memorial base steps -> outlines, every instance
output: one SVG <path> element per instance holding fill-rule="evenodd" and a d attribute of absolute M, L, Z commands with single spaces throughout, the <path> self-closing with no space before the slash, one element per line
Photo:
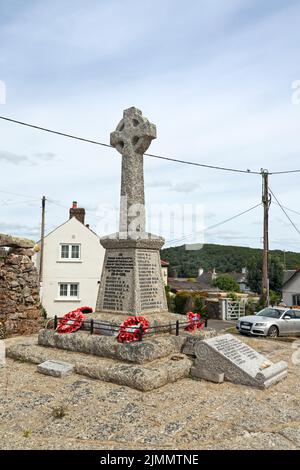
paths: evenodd
<path fill-rule="evenodd" d="M 129 343 L 119 343 L 115 336 L 93 335 L 81 330 L 71 334 L 61 334 L 49 329 L 44 329 L 39 331 L 38 340 L 38 345 L 50 348 L 54 348 L 83 353 L 89 355 L 114 359 L 134 363 L 142 364 L 166 357 L 172 354 L 180 353 L 184 344 L 186 341 L 186 337 L 182 335 L 177 336 L 170 334 L 162 334 L 148 337 L 140 341 Z"/>
<path fill-rule="evenodd" d="M 62 361 L 73 366 L 74 373 L 107 382 L 111 382 L 116 384 L 130 387 L 142 391 L 149 391 L 184 378 L 189 376 L 192 365 L 192 360 L 185 355 L 178 352 L 171 353 L 163 357 L 143 363 L 136 363 L 112 358 L 95 356 L 95 355 L 60 349 L 55 347 L 46 347 L 39 345 L 35 339 L 25 339 L 8 347 L 6 353 L 9 358 L 38 365 L 48 361 Z M 63 380 L 59 378 L 45 377 L 45 380 Z"/>

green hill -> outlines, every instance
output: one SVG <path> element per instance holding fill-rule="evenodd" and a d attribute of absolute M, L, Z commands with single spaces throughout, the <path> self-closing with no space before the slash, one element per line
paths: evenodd
<path fill-rule="evenodd" d="M 175 273 L 179 277 L 197 277 L 198 271 L 200 267 L 207 271 L 215 268 L 217 272 L 227 272 L 236 271 L 240 272 L 248 263 L 252 257 L 262 257 L 262 250 L 257 248 L 252 248 L 236 246 L 231 246 L 212 244 L 204 244 L 202 250 L 186 250 L 184 245 L 182 246 L 168 248 L 161 250 L 161 258 L 170 262 L 170 267 L 169 272 L 171 276 Z M 300 267 L 300 253 L 286 251 L 285 254 L 286 269 L 294 269 Z M 270 250 L 271 256 L 276 256 L 284 264 L 284 252 L 280 250 Z"/>

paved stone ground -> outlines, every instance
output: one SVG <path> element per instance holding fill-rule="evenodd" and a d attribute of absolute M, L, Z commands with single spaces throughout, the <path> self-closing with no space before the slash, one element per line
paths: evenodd
<path fill-rule="evenodd" d="M 247 343 L 273 360 L 286 360 L 289 365 L 289 377 L 266 391 L 225 383 L 220 385 L 191 379 L 185 379 L 150 392 L 141 392 L 125 387 L 89 379 L 73 374 L 61 379 L 42 375 L 36 372 L 36 366 L 8 359 L 6 367 L 0 369 L 0 449 L 300 449 L 300 367 L 292 363 L 291 357 L 295 350 L 290 343 L 240 337 Z M 66 414 L 61 418 L 57 417 L 60 411 L 59 405 Z M 7 340 L 10 344 L 18 339 Z"/>
<path fill-rule="evenodd" d="M 208 327 L 213 329 L 218 332 L 219 332 L 226 329 L 235 327 L 236 323 L 236 321 L 225 321 L 221 320 L 209 319 L 208 322 Z"/>

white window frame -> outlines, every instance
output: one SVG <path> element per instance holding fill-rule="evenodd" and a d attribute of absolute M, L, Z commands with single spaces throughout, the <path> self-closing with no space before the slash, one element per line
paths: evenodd
<path fill-rule="evenodd" d="M 79 243 L 60 243 L 59 248 L 59 262 L 81 262 L 81 244 Z M 79 250 L 79 254 L 78 258 L 72 258 L 72 248 L 73 246 L 77 246 Z M 63 246 L 67 246 L 69 247 L 68 252 L 68 257 L 64 258 L 63 256 L 62 258 L 62 248 Z"/>
<path fill-rule="evenodd" d="M 300 306 L 300 300 L 299 302 L 300 297 L 300 293 L 296 294 L 294 294 L 292 299 L 293 305 L 294 305 Z M 295 303 L 296 302 L 294 302 L 297 297 L 296 303 L 297 301 L 296 305 Z"/>
<path fill-rule="evenodd" d="M 80 301 L 80 296 L 79 298 L 80 290 L 80 283 L 78 282 L 58 282 L 58 296 L 56 300 L 57 301 L 68 301 L 68 302 L 72 301 L 76 302 Z M 70 295 L 71 289 L 71 285 L 77 285 L 77 296 L 72 296 Z M 67 287 L 67 294 L 66 296 L 62 296 L 61 293 L 61 285 L 66 285 Z"/>

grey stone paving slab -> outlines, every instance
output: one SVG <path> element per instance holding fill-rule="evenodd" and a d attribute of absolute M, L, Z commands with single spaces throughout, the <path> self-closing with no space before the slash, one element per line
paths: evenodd
<path fill-rule="evenodd" d="M 74 370 L 74 365 L 62 361 L 54 360 L 47 360 L 37 366 L 37 371 L 45 375 L 49 375 L 55 377 L 62 377 L 67 375 L 73 372 Z"/>

